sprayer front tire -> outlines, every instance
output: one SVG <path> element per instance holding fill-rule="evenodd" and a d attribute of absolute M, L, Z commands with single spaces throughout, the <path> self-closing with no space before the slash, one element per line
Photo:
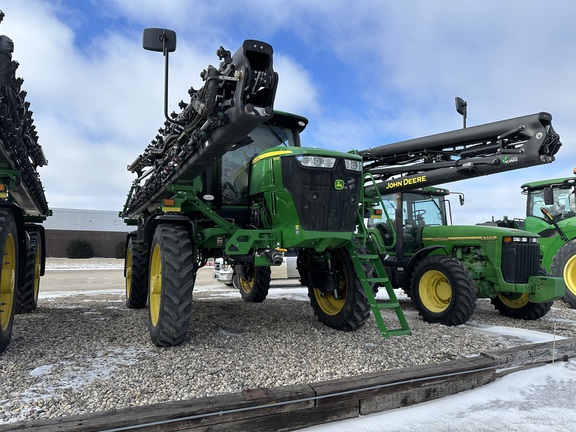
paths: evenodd
<path fill-rule="evenodd" d="M 270 267 L 253 267 L 251 280 L 242 277 L 239 275 L 235 275 L 234 283 L 236 288 L 238 288 L 244 302 L 263 302 L 266 298 L 269 290 L 271 278 L 271 271 Z"/>
<path fill-rule="evenodd" d="M 346 248 L 339 248 L 334 251 L 331 260 L 331 264 L 338 293 L 325 293 L 319 288 L 308 284 L 308 295 L 315 314 L 321 323 L 336 330 L 347 331 L 353 331 L 363 326 L 370 315 L 370 307 L 363 287 L 358 278 L 350 255 Z M 315 271 L 311 267 L 308 271 Z M 310 280 L 308 277 L 301 280 Z"/>
<path fill-rule="evenodd" d="M 147 251 L 141 251 L 134 247 L 133 240 L 131 237 L 127 244 L 125 260 L 125 285 L 126 307 L 132 309 L 140 309 L 146 307 L 148 290 L 148 255 Z"/>
<path fill-rule="evenodd" d="M 30 238 L 30 248 L 27 252 L 26 256 L 25 271 L 24 279 L 18 289 L 15 302 L 15 310 L 16 314 L 33 312 L 37 309 L 40 280 L 42 251 L 41 236 L 39 230 L 28 230 L 28 234 Z"/>
<path fill-rule="evenodd" d="M 557 277 L 562 277 L 564 280 L 566 285 L 565 294 L 563 300 L 573 308 L 576 308 L 576 240 L 573 239 L 562 246 L 553 258 L 551 265 L 551 275 Z"/>
<path fill-rule="evenodd" d="M 15 308 L 15 299 L 17 283 L 17 268 L 18 246 L 16 225 L 12 213 L 5 211 L 0 211 L 0 252 L 2 252 L 2 262 L 0 268 L 0 354 L 4 351 L 10 342 L 13 324 Z"/>
<path fill-rule="evenodd" d="M 185 227 L 162 224 L 157 226 L 152 243 L 149 270 L 149 292 L 148 296 L 149 310 L 149 324 L 151 339 L 158 346 L 174 346 L 180 344 L 186 339 L 192 314 L 192 294 L 196 277 L 195 266 L 195 251 L 188 232 Z"/>
<path fill-rule="evenodd" d="M 450 257 L 441 255 L 426 256 L 415 266 L 410 285 L 411 296 L 415 307 L 426 322 L 439 323 L 449 326 L 464 324 L 472 315 L 475 309 L 477 297 L 477 290 L 469 271 L 458 261 Z"/>

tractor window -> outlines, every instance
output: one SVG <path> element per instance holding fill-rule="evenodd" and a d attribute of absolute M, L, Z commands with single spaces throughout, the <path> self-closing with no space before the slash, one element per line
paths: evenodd
<path fill-rule="evenodd" d="M 276 126 L 262 125 L 253 131 L 248 135 L 247 144 L 241 145 L 227 152 L 221 159 L 222 163 L 221 171 L 222 173 L 222 196 L 223 204 L 228 205 L 248 205 L 249 172 L 253 158 L 269 148 L 283 145 L 290 146 L 295 146 L 294 132 L 290 129 Z"/>
<path fill-rule="evenodd" d="M 554 197 L 554 203 L 551 205 L 546 205 L 544 199 L 544 194 L 543 190 L 535 190 L 530 192 L 528 196 L 527 211 L 527 216 L 532 216 L 543 219 L 544 217 L 541 211 L 543 207 L 557 220 L 576 216 L 576 197 L 573 188 L 557 188 L 559 187 L 553 189 Z"/>
<path fill-rule="evenodd" d="M 408 193 L 404 193 L 404 199 L 403 212 L 405 221 L 405 225 L 410 224 L 420 227 L 427 225 L 446 225 L 447 223 L 445 217 L 443 202 L 443 196 L 437 196 L 427 195 Z"/>

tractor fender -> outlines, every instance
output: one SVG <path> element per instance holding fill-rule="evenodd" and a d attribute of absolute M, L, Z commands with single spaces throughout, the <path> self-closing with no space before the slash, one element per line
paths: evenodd
<path fill-rule="evenodd" d="M 407 293 L 408 291 L 411 278 L 410 276 L 414 268 L 418 262 L 427 256 L 432 252 L 441 248 L 447 256 L 447 253 L 445 247 L 441 245 L 433 245 L 421 249 L 412 256 L 406 266 L 404 273 L 406 276 L 403 282 L 403 288 Z"/>
<path fill-rule="evenodd" d="M 187 227 L 191 237 L 191 240 L 195 241 L 195 229 L 193 221 L 188 217 L 182 215 L 172 214 L 164 214 L 148 219 L 145 223 L 143 229 L 144 239 L 145 243 L 150 244 L 152 241 L 153 236 L 156 229 L 157 225 L 161 224 L 165 224 L 180 225 Z"/>

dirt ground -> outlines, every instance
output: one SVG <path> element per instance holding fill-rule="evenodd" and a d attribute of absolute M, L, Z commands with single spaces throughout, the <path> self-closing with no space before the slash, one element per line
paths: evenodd
<path fill-rule="evenodd" d="M 95 290 L 124 289 L 125 283 L 123 269 L 99 270 L 87 270 L 83 269 L 73 270 L 55 270 L 47 269 L 40 283 L 40 292 L 47 291 L 72 291 Z M 196 285 L 220 287 L 225 287 L 225 285 L 212 279 L 212 268 L 205 267 L 199 270 L 197 276 Z"/>

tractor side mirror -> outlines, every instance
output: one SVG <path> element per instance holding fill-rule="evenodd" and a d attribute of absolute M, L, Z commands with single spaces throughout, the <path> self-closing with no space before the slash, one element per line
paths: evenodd
<path fill-rule="evenodd" d="M 169 53 L 175 51 L 176 47 L 176 34 L 174 31 L 160 28 L 146 28 L 143 32 L 142 44 L 144 49 L 157 52 L 162 52 L 165 58 L 164 89 L 164 113 L 165 119 L 170 123 L 183 125 L 183 121 L 177 121 L 171 118 L 168 114 L 168 81 L 169 59 Z"/>
<path fill-rule="evenodd" d="M 157 52 L 174 52 L 176 48 L 176 34 L 174 31 L 160 28 L 145 28 L 143 34 L 142 45 L 144 49 Z"/>
<path fill-rule="evenodd" d="M 463 98 L 457 97 L 455 99 L 456 109 L 459 114 L 463 116 L 463 128 L 466 128 L 467 110 L 467 102 L 462 99 Z"/>
<path fill-rule="evenodd" d="M 555 201 L 554 200 L 554 192 L 552 187 L 545 187 L 543 193 L 544 191 L 544 201 L 545 205 L 553 205 Z"/>

